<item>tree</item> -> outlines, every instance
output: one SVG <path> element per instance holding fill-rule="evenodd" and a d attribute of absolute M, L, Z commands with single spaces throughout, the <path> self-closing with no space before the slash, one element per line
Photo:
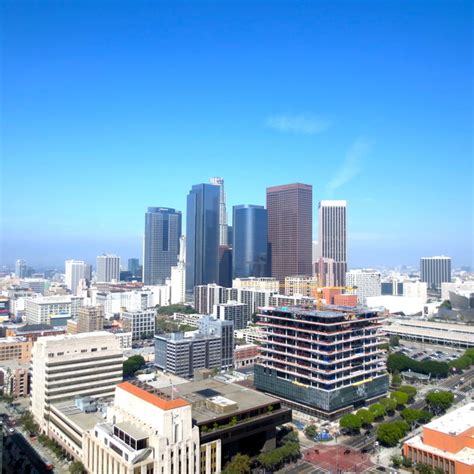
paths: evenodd
<path fill-rule="evenodd" d="M 397 404 L 397 408 L 405 406 L 408 402 L 408 394 L 400 391 L 395 391 L 390 394 L 390 397 L 395 400 Z"/>
<path fill-rule="evenodd" d="M 452 308 L 451 302 L 449 300 L 445 300 L 441 303 L 440 308 L 448 309 L 451 310 Z"/>
<path fill-rule="evenodd" d="M 399 346 L 400 342 L 400 337 L 396 335 L 392 335 L 394 336 L 390 336 L 389 341 L 389 345 L 390 347 L 394 347 Z"/>
<path fill-rule="evenodd" d="M 384 445 L 390 447 L 396 446 L 400 440 L 405 436 L 409 429 L 408 424 L 404 421 L 394 421 L 380 424 L 377 430 L 377 440 Z"/>
<path fill-rule="evenodd" d="M 408 408 L 404 408 L 400 413 L 403 419 L 412 427 L 416 422 L 426 423 L 432 417 L 431 413 L 423 410 L 419 410 Z"/>
<path fill-rule="evenodd" d="M 71 463 L 69 467 L 69 472 L 72 474 L 84 474 L 86 471 L 84 465 L 79 461 L 75 461 Z"/>
<path fill-rule="evenodd" d="M 235 455 L 222 472 L 224 474 L 236 474 L 234 473 L 250 474 L 251 471 L 250 458 L 248 455 L 244 455 L 239 453 Z"/>
<path fill-rule="evenodd" d="M 386 410 L 384 406 L 380 403 L 376 403 L 370 406 L 369 405 L 369 410 L 373 415 L 376 420 L 384 417 L 386 413 Z"/>
<path fill-rule="evenodd" d="M 392 455 L 390 459 L 394 468 L 399 469 L 402 463 L 402 459 L 400 455 L 395 454 L 393 455 Z"/>
<path fill-rule="evenodd" d="M 454 400 L 454 394 L 450 392 L 446 391 L 431 392 L 426 395 L 425 400 L 430 408 L 435 414 L 439 414 L 445 411 L 453 404 Z"/>
<path fill-rule="evenodd" d="M 123 364 L 123 373 L 124 377 L 129 377 L 133 375 L 136 371 L 142 368 L 146 365 L 144 358 L 140 355 L 134 355 L 127 359 Z"/>
<path fill-rule="evenodd" d="M 304 432 L 307 438 L 313 439 L 316 435 L 317 433 L 317 429 L 315 425 L 308 425 L 307 427 L 306 425 Z"/>
<path fill-rule="evenodd" d="M 402 380 L 401 376 L 397 373 L 392 375 L 392 379 L 391 382 L 393 386 L 400 386 L 402 382 Z"/>
<path fill-rule="evenodd" d="M 411 459 L 404 456 L 402 458 L 402 465 L 407 468 L 411 468 L 413 464 L 412 460 Z"/>
<path fill-rule="evenodd" d="M 468 356 L 464 355 L 454 360 L 449 363 L 449 367 L 461 371 L 466 369 L 469 368 L 472 363 L 472 359 Z"/>
<path fill-rule="evenodd" d="M 360 419 L 362 423 L 362 426 L 367 426 L 372 424 L 374 420 L 374 414 L 367 409 L 359 409 L 356 414 Z"/>
<path fill-rule="evenodd" d="M 352 414 L 346 414 L 341 417 L 341 418 L 339 422 L 341 428 L 345 428 L 351 431 L 352 432 L 358 432 L 360 429 L 362 425 L 362 421 L 360 417 L 356 415 Z"/>
<path fill-rule="evenodd" d="M 191 306 L 179 304 L 171 304 L 173 305 L 158 307 L 157 312 L 158 315 L 164 315 L 171 316 L 175 313 L 178 313 L 193 314 L 197 311 Z"/>
<path fill-rule="evenodd" d="M 388 398 L 383 398 L 379 400 L 379 403 L 384 406 L 387 413 L 391 413 L 392 412 L 396 409 L 397 405 L 397 403 L 394 399 L 390 398 L 386 397 Z"/>
<path fill-rule="evenodd" d="M 408 396 L 408 401 L 411 402 L 413 401 L 417 393 L 417 389 L 414 387 L 410 385 L 403 385 L 398 388 L 399 393 L 400 392 L 403 392 L 407 394 Z"/>
<path fill-rule="evenodd" d="M 431 467 L 426 464 L 418 463 L 416 465 L 416 470 L 417 470 L 419 474 L 433 474 L 433 471 Z"/>

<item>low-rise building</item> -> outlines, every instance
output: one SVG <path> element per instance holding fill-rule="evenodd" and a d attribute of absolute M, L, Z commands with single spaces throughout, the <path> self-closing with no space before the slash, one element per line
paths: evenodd
<path fill-rule="evenodd" d="M 2 361 L 0 368 L 0 383 L 3 387 L 3 395 L 7 395 L 15 398 L 26 397 L 30 391 L 30 384 L 29 363 L 25 362 L 21 362 L 14 360 Z"/>
<path fill-rule="evenodd" d="M 27 362 L 31 360 L 33 342 L 24 337 L 16 337 L 10 337 L 0 338 L 0 361 L 14 361 Z"/>
<path fill-rule="evenodd" d="M 446 473 L 465 474 L 474 474 L 474 403 L 469 403 L 429 423 L 423 427 L 421 435 L 414 436 L 403 444 L 403 455 L 414 463 L 427 465 L 433 470 L 438 469 Z"/>
<path fill-rule="evenodd" d="M 236 339 L 243 340 L 248 344 L 259 344 L 264 336 L 264 332 L 260 326 L 256 325 L 248 325 L 245 329 L 237 330 L 234 333 Z"/>
<path fill-rule="evenodd" d="M 260 358 L 261 350 L 259 345 L 253 344 L 246 344 L 244 345 L 236 346 L 234 353 L 234 368 L 240 368 L 252 365 L 259 362 Z"/>
<path fill-rule="evenodd" d="M 233 279 L 232 283 L 232 287 L 237 289 L 254 290 L 264 291 L 267 290 L 277 293 L 279 292 L 280 284 L 279 280 L 275 278 L 271 277 L 249 277 L 247 278 L 237 278 Z"/>
<path fill-rule="evenodd" d="M 302 295 L 310 298 L 314 296 L 318 286 L 318 276 L 298 275 L 296 276 L 289 276 L 285 277 L 285 295 L 289 296 L 298 295 Z"/>

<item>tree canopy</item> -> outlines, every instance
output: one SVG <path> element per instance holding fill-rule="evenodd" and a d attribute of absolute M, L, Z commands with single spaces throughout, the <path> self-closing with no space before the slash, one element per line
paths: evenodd
<path fill-rule="evenodd" d="M 394 399 L 390 398 L 386 397 L 388 398 L 383 398 L 379 400 L 379 403 L 384 406 L 387 412 L 392 412 L 396 409 L 397 405 L 397 403 Z"/>
<path fill-rule="evenodd" d="M 341 428 L 345 428 L 350 430 L 353 431 L 359 431 L 362 426 L 362 421 L 360 417 L 354 414 L 346 414 L 341 417 L 341 418 L 339 422 Z"/>
<path fill-rule="evenodd" d="M 195 309 L 192 306 L 180 304 L 171 304 L 173 305 L 157 307 L 157 311 L 158 315 L 166 315 L 170 316 L 174 314 L 175 313 L 179 313 L 192 314 L 196 313 Z"/>
<path fill-rule="evenodd" d="M 425 400 L 428 405 L 433 412 L 433 413 L 438 414 L 445 411 L 453 404 L 454 400 L 454 393 L 447 391 L 430 392 L 426 395 Z"/>
<path fill-rule="evenodd" d="M 374 418 L 375 419 L 379 419 L 384 417 L 386 413 L 386 409 L 385 406 L 380 403 L 376 403 L 370 406 L 369 407 L 369 411 L 373 414 Z"/>
<path fill-rule="evenodd" d="M 400 391 L 395 391 L 390 394 L 390 397 L 395 400 L 397 404 L 397 408 L 403 406 L 405 406 L 408 402 L 409 397 L 407 393 Z"/>
<path fill-rule="evenodd" d="M 400 392 L 403 392 L 407 394 L 408 396 L 408 401 L 411 402 L 415 397 L 417 393 L 417 389 L 413 386 L 409 385 L 403 385 L 398 388 L 399 393 Z"/>
<path fill-rule="evenodd" d="M 377 430 L 377 440 L 384 445 L 390 447 L 396 446 L 400 440 L 404 437 L 409 430 L 409 425 L 404 421 L 394 421 L 380 424 Z"/>
<path fill-rule="evenodd" d="M 233 474 L 237 473 L 248 474 L 251 472 L 250 456 L 237 453 L 222 471 L 222 474 Z"/>
<path fill-rule="evenodd" d="M 357 416 L 361 419 L 362 425 L 363 426 L 371 425 L 373 423 L 374 419 L 374 414 L 367 409 L 364 408 L 357 411 L 356 416 Z"/>
<path fill-rule="evenodd" d="M 127 359 L 123 364 L 123 373 L 124 377 L 128 377 L 133 375 L 136 371 L 142 368 L 146 365 L 145 362 L 144 358 L 140 355 L 134 355 Z"/>
<path fill-rule="evenodd" d="M 393 353 L 388 356 L 387 366 L 389 371 L 393 373 L 397 373 L 409 370 L 427 375 L 430 374 L 434 377 L 446 377 L 449 372 L 449 367 L 448 363 L 429 360 L 427 361 L 417 361 L 403 354 L 397 353 Z"/>

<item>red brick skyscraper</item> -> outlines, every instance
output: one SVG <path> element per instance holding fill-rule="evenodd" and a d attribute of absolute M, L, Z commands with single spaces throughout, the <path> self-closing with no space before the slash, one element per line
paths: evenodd
<path fill-rule="evenodd" d="M 268 236 L 270 248 L 271 276 L 277 278 L 283 283 L 285 276 L 302 275 L 312 275 L 312 186 L 298 183 L 267 188 Z"/>

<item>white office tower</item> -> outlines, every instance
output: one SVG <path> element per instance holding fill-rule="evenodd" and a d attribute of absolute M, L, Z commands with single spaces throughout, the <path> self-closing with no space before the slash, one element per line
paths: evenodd
<path fill-rule="evenodd" d="M 67 287 L 73 295 L 77 295 L 79 286 L 81 280 L 85 279 L 86 265 L 84 261 L 76 260 L 65 260 L 65 283 Z"/>
<path fill-rule="evenodd" d="M 313 240 L 312 243 L 312 261 L 313 265 L 316 263 L 320 256 L 320 249 L 319 242 Z"/>
<path fill-rule="evenodd" d="M 425 303 L 427 299 L 427 283 L 425 282 L 415 281 L 417 282 L 403 282 L 403 296 L 411 298 L 419 298 Z"/>
<path fill-rule="evenodd" d="M 107 282 L 120 281 L 120 257 L 110 254 L 104 254 L 97 257 L 96 262 L 96 278 L 97 282 Z"/>
<path fill-rule="evenodd" d="M 335 286 L 345 286 L 345 274 L 347 270 L 347 249 L 346 245 L 347 231 L 346 220 L 347 202 L 344 200 L 324 200 L 319 202 L 319 256 L 325 258 L 334 259 Z"/>
<path fill-rule="evenodd" d="M 186 240 L 185 236 L 181 236 L 180 241 L 179 258 L 176 266 L 171 267 L 171 276 L 170 280 L 171 290 L 171 304 L 177 304 L 185 302 L 185 270 L 186 248 Z"/>
<path fill-rule="evenodd" d="M 451 258 L 444 256 L 435 256 L 433 257 L 421 257 L 420 263 L 421 281 L 427 283 L 429 289 L 440 289 L 443 282 L 451 282 Z"/>
<path fill-rule="evenodd" d="M 221 460 L 221 440 L 217 439 L 204 444 L 200 444 L 199 426 L 193 425 L 192 404 L 179 397 L 179 388 L 172 388 L 178 395 L 170 397 L 147 384 L 124 382 L 116 387 L 114 404 L 107 412 L 107 419 L 96 424 L 94 428 L 86 432 L 83 439 L 83 463 L 87 472 L 97 474 L 119 473 L 124 474 L 145 474 L 149 473 L 164 474 L 212 474 L 220 472 Z"/>
<path fill-rule="evenodd" d="M 113 397 L 115 386 L 122 381 L 123 363 L 123 353 L 114 334 L 101 332 L 85 333 L 74 335 L 50 336 L 38 338 L 32 349 L 32 378 L 31 407 L 33 415 L 43 432 L 48 433 L 48 418 L 50 405 L 61 400 L 78 396 L 90 396 L 96 398 L 102 398 Z"/>
<path fill-rule="evenodd" d="M 214 185 L 219 186 L 220 190 L 219 209 L 219 246 L 227 245 L 228 243 L 227 215 L 226 206 L 226 196 L 224 188 L 224 179 L 220 177 L 214 177 L 210 179 L 210 183 Z"/>
<path fill-rule="evenodd" d="M 15 274 L 16 278 L 23 278 L 27 276 L 27 265 L 25 261 L 21 259 L 17 259 L 15 263 Z"/>
<path fill-rule="evenodd" d="M 358 304 L 365 304 L 368 297 L 381 296 L 381 276 L 380 272 L 368 270 L 352 270 L 346 273 L 346 285 L 349 287 L 358 287 L 354 290 L 350 291 L 351 294 L 356 294 L 358 297 Z"/>

